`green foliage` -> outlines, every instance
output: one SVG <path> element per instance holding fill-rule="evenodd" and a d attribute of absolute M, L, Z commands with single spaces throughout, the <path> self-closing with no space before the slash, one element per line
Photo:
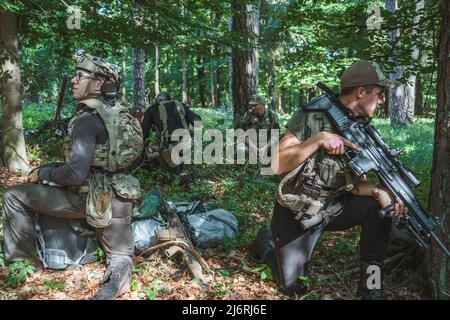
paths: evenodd
<path fill-rule="evenodd" d="M 144 298 L 148 300 L 152 300 L 156 299 L 162 288 L 161 286 L 157 285 L 155 281 L 150 285 L 150 286 L 143 289 L 144 297 Z"/>
<path fill-rule="evenodd" d="M 272 272 L 271 268 L 267 265 L 266 264 L 262 264 L 254 268 L 247 270 L 249 271 L 258 275 L 259 275 L 261 280 L 268 280 L 272 281 L 273 279 Z"/>
<path fill-rule="evenodd" d="M 131 291 L 136 291 L 138 288 L 138 280 L 134 277 L 133 276 L 130 286 Z"/>
<path fill-rule="evenodd" d="M 340 237 L 333 246 L 328 252 L 331 258 L 336 259 L 343 257 L 345 255 L 353 255 L 357 254 L 357 249 L 358 241 L 355 241 L 356 239 Z"/>
<path fill-rule="evenodd" d="M 33 273 L 34 272 L 34 268 L 31 264 L 29 260 L 25 259 L 26 260 L 22 260 L 11 263 L 8 267 L 8 274 L 5 278 L 5 282 L 8 286 L 15 287 L 16 287 L 22 284 L 26 279 L 28 275 Z"/>
<path fill-rule="evenodd" d="M 223 277 L 229 277 L 230 275 L 229 271 L 228 271 L 224 269 L 219 269 L 215 271 L 220 274 Z"/>
<path fill-rule="evenodd" d="M 106 260 L 106 256 L 102 247 L 100 246 L 99 245 L 94 253 L 94 255 L 98 257 L 97 263 L 104 263 Z"/>
<path fill-rule="evenodd" d="M 64 289 L 65 283 L 61 281 L 48 279 L 45 279 L 44 282 L 43 281 L 45 287 L 50 290 L 53 289 L 57 289 L 61 290 Z"/>
<path fill-rule="evenodd" d="M 23 105 L 23 123 L 24 129 L 35 129 L 43 125 L 46 121 L 54 119 L 55 115 L 56 104 L 44 103 L 31 103 Z M 67 119 L 74 115 L 74 109 L 67 106 L 68 107 L 63 108 L 61 116 L 62 119 Z"/>
<path fill-rule="evenodd" d="M 422 183 L 414 191 L 418 198 L 424 203 L 426 208 L 428 205 L 428 201 L 431 179 L 432 157 L 434 145 L 434 119 L 417 118 L 414 124 L 408 127 L 400 128 L 391 128 L 388 120 L 374 119 L 374 125 L 379 132 L 381 136 L 391 148 L 396 148 L 402 151 L 399 158 L 403 161 L 404 165 L 414 173 Z"/>
<path fill-rule="evenodd" d="M 3 251 L 4 250 L 0 249 L 0 268 L 6 267 L 5 266 L 5 264 Z M 0 230 L 2 230 L 3 229 L 1 224 L 0 226 Z"/>
<path fill-rule="evenodd" d="M 305 276 L 299 276 L 298 279 L 299 282 L 306 287 L 309 288 L 311 287 L 311 279 L 309 277 Z"/>

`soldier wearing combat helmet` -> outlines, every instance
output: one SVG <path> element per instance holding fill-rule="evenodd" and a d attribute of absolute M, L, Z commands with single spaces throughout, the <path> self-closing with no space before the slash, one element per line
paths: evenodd
<path fill-rule="evenodd" d="M 69 123 L 69 135 L 64 141 L 65 164 L 57 166 L 42 166 L 31 172 L 28 177 L 28 184 L 17 186 L 8 190 L 3 198 L 4 248 L 6 262 L 32 258 L 32 253 L 36 251 L 33 219 L 36 214 L 69 219 L 84 219 L 95 230 L 104 250 L 108 267 L 98 292 L 94 295 L 93 299 L 113 299 L 129 290 L 133 265 L 132 258 L 134 252 L 133 233 L 131 225 L 132 200 L 139 198 L 139 181 L 127 172 L 133 161 L 139 157 L 143 148 L 142 130 L 138 121 L 129 114 L 127 108 L 117 97 L 119 86 L 118 70 L 116 66 L 100 58 L 85 53 L 76 60 L 76 74 L 72 79 L 73 95 L 78 102 L 76 106 L 77 114 Z M 40 260 L 45 266 L 45 259 L 50 259 L 52 252 L 48 251 Z"/>

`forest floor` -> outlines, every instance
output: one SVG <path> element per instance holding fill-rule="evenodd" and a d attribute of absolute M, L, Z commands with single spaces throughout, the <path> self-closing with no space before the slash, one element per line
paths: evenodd
<path fill-rule="evenodd" d="M 311 300 L 322 299 L 331 300 L 354 299 L 358 281 L 358 251 L 359 231 L 358 227 L 342 232 L 329 232 L 322 235 L 314 251 L 309 274 L 301 280 L 310 290 L 303 296 L 289 297 L 279 292 L 271 278 L 270 270 L 264 265 L 256 265 L 247 259 L 248 249 L 260 227 L 270 221 L 278 177 L 261 176 L 257 165 L 190 165 L 189 170 L 195 169 L 200 173 L 200 177 L 188 186 L 182 185 L 177 177 L 173 177 L 157 169 L 146 167 L 139 169 L 136 174 L 144 190 L 148 190 L 153 186 L 158 185 L 170 201 L 191 200 L 195 197 L 200 197 L 212 204 L 233 212 L 239 220 L 239 237 L 228 240 L 218 247 L 198 250 L 207 262 L 212 272 L 208 276 L 211 281 L 205 286 L 195 280 L 180 257 L 147 259 L 136 256 L 131 291 L 118 299 L 124 300 L 141 299 L 212 299 L 229 300 L 256 299 L 273 300 L 288 299 Z M 105 264 L 101 261 L 86 265 L 81 268 L 59 271 L 49 270 L 30 272 L 24 281 L 17 285 L 10 282 L 12 270 L 0 259 L 0 299 L 30 299 L 34 300 L 63 299 L 89 299 L 97 289 L 105 270 Z M 395 299 L 427 299 L 425 289 L 420 280 L 423 268 L 406 269 L 400 275 L 393 262 L 388 268 L 385 279 L 386 291 Z M 7 188 L 24 182 L 24 176 L 10 173 L 3 168 L 0 172 L 0 199 Z M 217 127 L 226 128 L 228 125 L 221 115 L 205 109 L 202 113 L 205 127 Z M 2 229 L 0 225 L 0 241 L 3 241 Z M 428 168 L 422 170 L 422 174 L 426 176 Z M 425 121 L 424 126 L 431 126 L 429 121 Z M 420 194 L 427 194 L 424 189 Z M 394 133 L 397 138 L 402 135 Z"/>

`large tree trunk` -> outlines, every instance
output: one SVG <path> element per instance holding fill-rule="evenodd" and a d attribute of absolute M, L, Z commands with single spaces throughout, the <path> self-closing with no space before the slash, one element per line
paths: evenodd
<path fill-rule="evenodd" d="M 241 35 L 242 39 L 241 43 L 245 45 L 246 49 L 232 48 L 232 96 L 234 115 L 234 122 L 236 128 L 238 126 L 245 111 L 245 108 L 251 96 L 257 93 L 258 87 L 258 76 L 259 66 L 258 57 L 257 38 L 259 34 L 259 11 L 256 5 L 249 5 L 237 0 L 232 2 L 232 7 L 236 11 L 232 21 L 232 31 L 236 34 Z"/>
<path fill-rule="evenodd" d="M 133 77 L 133 94 L 134 108 L 144 109 L 145 107 L 145 50 L 141 48 L 133 48 L 132 50 L 133 64 L 133 68 L 134 72 Z"/>
<path fill-rule="evenodd" d="M 415 75 L 411 75 L 405 84 L 396 85 L 391 91 L 390 103 L 391 103 L 390 109 L 391 111 L 390 116 L 391 122 L 391 126 L 404 126 L 413 123 L 414 119 L 415 97 L 415 91 L 416 77 Z M 391 80 L 397 80 L 403 77 L 404 67 L 398 64 L 397 64 L 390 76 Z M 390 44 L 391 43 L 393 47 L 395 44 L 399 45 L 401 39 L 397 44 L 397 40 L 400 35 L 400 30 L 397 29 L 389 33 Z M 393 13 L 398 9 L 398 5 L 397 0 L 386 0 L 386 9 Z M 419 58 L 419 51 L 417 47 L 414 46 L 411 59 L 416 60 Z M 419 1 L 417 6 L 423 6 L 423 1 Z M 414 22 L 418 22 L 419 17 L 418 16 L 414 18 Z"/>
<path fill-rule="evenodd" d="M 430 198 L 430 212 L 442 218 L 445 232 L 441 230 L 437 230 L 449 249 L 450 223 L 450 168 L 448 165 L 450 157 L 450 130 L 449 125 L 450 103 L 450 0 L 443 0 L 443 16 L 440 34 L 438 65 L 438 73 L 437 102 L 435 128 L 435 137 Z M 433 242 L 431 249 L 429 264 L 429 275 L 434 298 L 439 299 L 449 299 L 450 285 L 450 259 L 444 255 Z"/>
<path fill-rule="evenodd" d="M 122 95 L 122 99 L 125 103 L 126 101 L 126 49 L 127 48 L 123 47 L 121 52 L 122 58 L 122 79 L 121 83 L 122 89 L 121 87 Z"/>
<path fill-rule="evenodd" d="M 10 171 L 15 172 L 21 171 L 28 172 L 29 168 L 24 139 L 23 130 L 21 95 L 21 71 L 18 62 L 18 15 L 12 12 L 0 11 L 0 69 L 1 91 L 3 109 L 2 122 L 2 136 L 3 156 L 4 164 Z"/>
<path fill-rule="evenodd" d="M 154 85 L 155 97 L 159 94 L 160 90 L 160 79 L 159 70 L 160 56 L 159 47 L 157 44 L 155 47 L 155 80 Z"/>
<path fill-rule="evenodd" d="M 205 69 L 203 63 L 204 62 L 200 54 L 197 57 L 197 76 L 198 88 L 200 105 L 202 108 L 206 108 L 206 92 L 205 73 Z"/>

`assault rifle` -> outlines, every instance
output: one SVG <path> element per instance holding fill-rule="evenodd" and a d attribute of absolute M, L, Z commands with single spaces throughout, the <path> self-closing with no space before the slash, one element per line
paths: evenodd
<path fill-rule="evenodd" d="M 379 134 L 369 123 L 371 121 L 363 121 L 349 118 L 347 109 L 342 105 L 333 91 L 322 83 L 318 81 L 317 85 L 325 94 L 317 97 L 303 107 L 307 112 L 316 111 L 325 112 L 339 134 L 359 147 L 361 151 L 357 153 L 349 148 L 346 148 L 343 157 L 349 168 L 358 176 L 371 172 L 375 172 L 379 180 L 396 201 L 401 199 L 410 212 L 397 216 L 394 221 L 400 226 L 407 229 L 415 238 L 418 244 L 425 249 L 430 248 L 428 243 L 431 238 L 445 254 L 450 257 L 450 253 L 443 241 L 434 231 L 438 228 L 442 228 L 442 223 L 440 219 L 427 212 L 411 190 L 420 184 L 418 178 L 409 170 L 403 164 L 398 158 L 400 151 L 389 147 L 382 139 Z M 384 217 L 395 208 L 393 204 L 380 210 L 379 214 Z"/>
<path fill-rule="evenodd" d="M 165 228 L 156 230 L 156 235 L 160 242 L 160 243 L 147 249 L 140 254 L 143 255 L 149 255 L 155 252 L 163 249 L 166 256 L 170 257 L 180 252 L 182 253 L 183 258 L 188 266 L 194 277 L 200 280 L 203 284 L 208 284 L 208 279 L 203 275 L 203 270 L 210 272 L 209 266 L 199 253 L 196 251 L 192 240 L 194 231 L 189 229 L 191 228 L 186 216 L 183 212 L 178 212 L 175 207 L 170 206 L 165 200 L 160 192 L 160 200 L 159 211 L 165 223 Z"/>
<path fill-rule="evenodd" d="M 59 92 L 56 110 L 55 113 L 55 117 L 52 130 L 54 136 L 56 137 L 63 138 L 66 136 L 67 132 L 66 124 L 65 123 L 61 121 L 61 113 L 63 106 L 63 100 L 68 80 L 68 76 L 64 74 L 61 86 Z"/>

